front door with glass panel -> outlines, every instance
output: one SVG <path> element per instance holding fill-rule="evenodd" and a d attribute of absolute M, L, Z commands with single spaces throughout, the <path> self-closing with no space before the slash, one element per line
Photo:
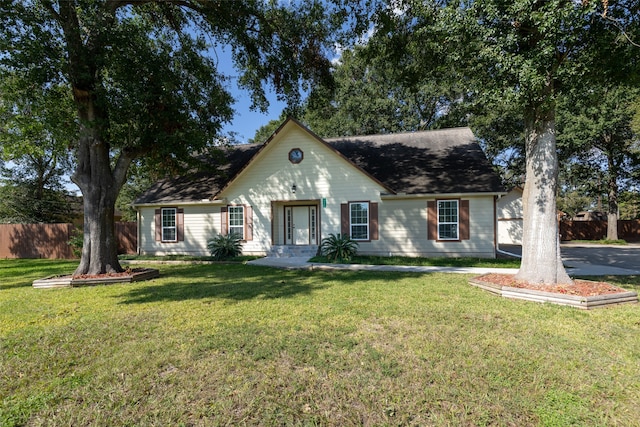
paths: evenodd
<path fill-rule="evenodd" d="M 285 236 L 286 244 L 295 245 L 312 245 L 317 244 L 317 206 L 289 206 L 285 208 Z"/>

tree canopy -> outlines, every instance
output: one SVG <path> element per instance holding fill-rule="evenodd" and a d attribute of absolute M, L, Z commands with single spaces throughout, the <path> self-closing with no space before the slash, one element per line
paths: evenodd
<path fill-rule="evenodd" d="M 69 200 L 63 188 L 63 176 L 69 167 L 70 153 L 69 146 L 78 134 L 75 126 L 72 99 L 65 87 L 60 85 L 43 86 L 30 81 L 15 73 L 7 73 L 0 82 L 0 158 L 7 162 L 4 167 L 0 165 L 1 174 L 0 221 L 13 223 L 48 222 L 59 222 L 68 220 L 71 208 Z"/>
<path fill-rule="evenodd" d="M 637 48 L 629 40 L 638 39 L 640 28 L 638 21 L 640 4 L 632 0 L 611 3 L 604 1 L 573 2 L 564 0 L 542 1 L 517 0 L 509 2 L 494 0 L 477 0 L 463 4 L 452 3 L 404 1 L 380 16 L 381 30 L 378 34 L 400 59 L 397 63 L 414 71 L 415 80 L 428 81 L 434 71 L 453 69 L 465 90 L 461 95 L 472 103 L 474 114 L 484 116 L 485 136 L 514 136 L 513 141 L 505 140 L 503 147 L 514 146 L 518 136 L 522 137 L 525 166 L 523 260 L 517 278 L 531 282 L 548 284 L 570 282 L 560 257 L 556 211 L 556 199 L 558 166 L 555 124 L 558 98 L 571 89 L 587 85 L 593 81 L 630 81 L 638 78 Z M 501 130 L 516 130 L 514 123 L 521 123 L 519 135 Z M 442 58 L 442 63 L 436 67 L 430 66 L 434 58 Z"/>
<path fill-rule="evenodd" d="M 120 271 L 113 229 L 114 204 L 132 162 L 137 159 L 167 173 L 175 171 L 195 154 L 215 145 L 217 132 L 233 115 L 226 77 L 220 74 L 214 51 L 220 45 L 230 46 L 235 67 L 240 71 L 239 84 L 250 91 L 255 108 L 264 108 L 267 104 L 263 84 L 271 84 L 282 98 L 294 103 L 299 100 L 299 82 L 321 80 L 328 76 L 329 61 L 326 54 L 349 12 L 359 8 L 360 4 L 336 2 L 334 9 L 320 1 L 291 3 L 252 1 L 205 2 L 192 0 L 140 1 L 129 0 L 1 0 L 0 5 L 0 79 L 14 73 L 40 87 L 65 86 L 74 103 L 78 136 L 70 145 L 74 158 L 74 170 L 71 177 L 83 194 L 85 216 L 83 253 L 77 274 Z"/>
<path fill-rule="evenodd" d="M 634 113 L 634 103 L 640 94 L 640 89 L 623 84 L 614 86 L 600 86 L 593 84 L 589 88 L 562 98 L 558 116 L 559 144 L 561 150 L 567 158 L 567 168 L 577 169 L 583 172 L 583 185 L 588 186 L 587 192 L 599 198 L 604 194 L 608 205 L 608 227 L 607 239 L 617 240 L 618 200 L 619 188 L 630 188 L 633 183 L 637 183 L 637 178 L 634 173 L 640 163 L 640 134 L 635 133 L 632 127 L 632 121 Z"/>

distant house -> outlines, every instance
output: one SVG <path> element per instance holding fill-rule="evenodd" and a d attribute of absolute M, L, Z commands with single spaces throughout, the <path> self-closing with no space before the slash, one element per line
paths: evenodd
<path fill-rule="evenodd" d="M 607 221 L 608 217 L 606 212 L 596 211 L 582 211 L 577 213 L 572 219 L 574 221 Z"/>
<path fill-rule="evenodd" d="M 460 128 L 398 134 L 322 139 L 294 119 L 288 119 L 264 144 L 234 146 L 226 150 L 224 159 L 218 166 L 219 174 L 201 173 L 158 182 L 146 191 L 134 204 L 138 211 L 139 231 L 139 252 L 143 254 L 183 254 L 208 255 L 206 241 L 219 234 L 237 233 L 244 239 L 243 254 L 299 253 L 314 254 L 322 240 L 331 233 L 346 233 L 359 243 L 359 253 L 382 255 L 496 257 L 496 198 L 504 193 L 499 180 L 470 129 Z"/>
<path fill-rule="evenodd" d="M 497 204 L 498 236 L 498 243 L 506 245 L 521 245 L 523 236 L 523 206 L 522 199 L 523 189 L 520 187 L 515 187 L 506 194 L 498 199 Z"/>

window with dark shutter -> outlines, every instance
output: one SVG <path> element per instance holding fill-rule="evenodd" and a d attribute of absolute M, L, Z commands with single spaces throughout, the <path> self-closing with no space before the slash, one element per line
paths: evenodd
<path fill-rule="evenodd" d="M 161 208 L 155 210 L 154 214 L 155 232 L 155 240 L 159 242 L 172 243 L 184 240 L 184 209 L 180 208 Z"/>
<path fill-rule="evenodd" d="M 253 210 L 251 206 L 243 205 L 230 205 L 221 208 L 221 234 L 225 235 L 233 233 L 239 236 L 242 240 L 247 241 L 253 240 Z"/>
<path fill-rule="evenodd" d="M 378 207 L 378 203 L 365 201 L 363 202 L 350 202 L 341 204 L 341 234 L 346 235 L 355 240 L 365 241 L 378 240 L 379 236 Z"/>
<path fill-rule="evenodd" d="M 469 200 L 447 199 L 448 200 L 427 201 L 428 240 L 451 241 L 470 240 Z"/>

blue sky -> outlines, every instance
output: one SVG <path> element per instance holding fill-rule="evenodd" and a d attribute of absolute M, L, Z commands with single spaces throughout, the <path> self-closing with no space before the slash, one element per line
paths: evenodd
<path fill-rule="evenodd" d="M 237 139 L 241 142 L 246 143 L 249 139 L 253 138 L 258 129 L 272 120 L 278 119 L 282 111 L 286 107 L 286 103 L 277 100 L 275 93 L 268 89 L 267 96 L 270 104 L 268 112 L 250 111 L 251 100 L 250 95 L 246 90 L 239 89 L 235 83 L 234 79 L 232 79 L 229 88 L 236 102 L 233 106 L 235 113 L 231 123 L 227 124 L 223 129 L 223 133 L 235 132 Z"/>
<path fill-rule="evenodd" d="M 227 88 L 230 92 L 236 101 L 233 106 L 235 113 L 231 123 L 224 126 L 223 133 L 235 132 L 237 139 L 241 142 L 246 143 L 250 139 L 254 137 L 257 130 L 272 120 L 278 119 L 282 111 L 286 107 L 286 103 L 278 100 L 276 95 L 270 86 L 265 85 L 264 87 L 269 103 L 268 111 L 264 112 L 250 110 L 251 102 L 251 97 L 248 91 L 238 87 L 237 82 L 238 71 L 233 68 L 231 56 L 230 52 L 222 47 L 218 47 L 213 54 L 218 58 L 219 67 L 218 71 L 226 76 L 230 77 Z"/>

